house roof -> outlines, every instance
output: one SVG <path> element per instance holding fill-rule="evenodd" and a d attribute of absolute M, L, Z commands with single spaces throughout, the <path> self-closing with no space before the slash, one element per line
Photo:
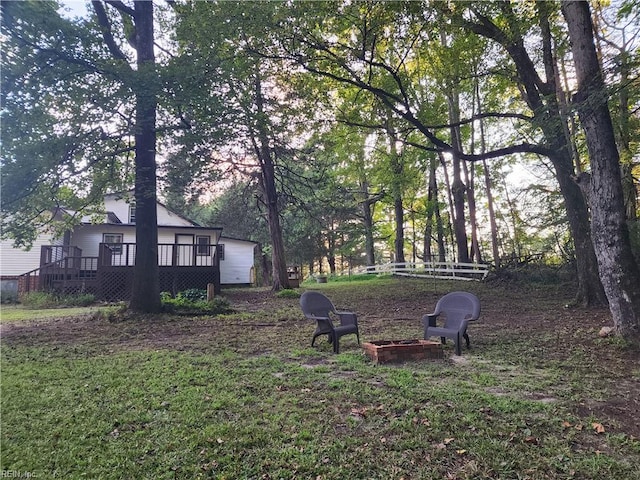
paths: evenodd
<path fill-rule="evenodd" d="M 122 224 L 123 222 L 119 219 L 115 213 L 111 212 L 107 212 L 107 222 L 105 223 L 118 224 Z"/>
<path fill-rule="evenodd" d="M 221 235 L 220 240 L 227 239 L 244 242 L 249 243 L 251 243 L 257 245 L 260 243 L 255 241 L 240 238 L 228 236 L 226 235 Z"/>
<path fill-rule="evenodd" d="M 124 200 L 128 203 L 132 203 L 128 199 L 135 200 L 134 193 L 135 191 L 131 190 L 127 192 L 121 192 L 105 194 L 103 198 L 112 198 L 116 200 Z M 162 207 L 172 214 L 190 223 L 195 227 L 201 227 L 201 225 L 191 219 L 172 210 L 160 201 L 156 200 L 156 204 Z M 217 229 L 219 227 L 211 227 Z"/>
<path fill-rule="evenodd" d="M 186 232 L 203 231 L 216 231 L 221 232 L 223 229 L 223 227 L 209 227 L 188 225 L 157 225 L 158 230 L 181 230 Z M 135 230 L 137 224 L 131 223 L 103 223 L 87 222 L 83 222 L 84 225 L 89 226 L 107 226 L 117 227 L 118 229 L 123 231 L 128 230 Z"/>

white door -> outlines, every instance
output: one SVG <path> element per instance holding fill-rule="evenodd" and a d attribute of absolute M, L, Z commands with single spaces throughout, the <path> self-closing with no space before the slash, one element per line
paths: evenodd
<path fill-rule="evenodd" d="M 177 252 L 175 253 L 176 263 L 177 266 L 194 266 L 194 235 L 190 234 L 176 234 L 175 240 Z"/>

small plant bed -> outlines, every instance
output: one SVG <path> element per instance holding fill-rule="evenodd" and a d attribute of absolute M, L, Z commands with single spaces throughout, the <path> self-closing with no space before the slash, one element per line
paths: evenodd
<path fill-rule="evenodd" d="M 78 307 L 84 307 L 89 306 L 95 303 L 97 298 L 92 294 L 61 294 L 52 292 L 36 291 L 25 294 L 20 297 L 20 303 L 24 308 L 33 309 L 61 308 Z"/>
<path fill-rule="evenodd" d="M 190 289 L 178 293 L 174 298 L 167 292 L 161 292 L 161 299 L 164 311 L 168 313 L 180 316 L 214 315 L 231 313 L 232 310 L 227 299 L 223 297 L 216 297 L 211 300 L 207 300 L 207 294 L 206 290 Z"/>

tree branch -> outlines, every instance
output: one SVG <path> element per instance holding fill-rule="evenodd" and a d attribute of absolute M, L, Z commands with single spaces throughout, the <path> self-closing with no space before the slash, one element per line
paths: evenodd
<path fill-rule="evenodd" d="M 105 3 L 110 5 L 117 9 L 118 10 L 134 18 L 135 18 L 135 11 L 134 9 L 129 7 L 123 2 L 119 0 L 105 0 Z"/>
<path fill-rule="evenodd" d="M 97 0 L 92 0 L 92 5 L 96 14 L 102 32 L 103 38 L 110 52 L 115 59 L 124 61 L 128 64 L 128 59 L 126 56 L 118 46 L 114 39 L 110 22 L 105 9 L 101 1 Z M 115 2 L 106 2 L 110 4 Z"/>

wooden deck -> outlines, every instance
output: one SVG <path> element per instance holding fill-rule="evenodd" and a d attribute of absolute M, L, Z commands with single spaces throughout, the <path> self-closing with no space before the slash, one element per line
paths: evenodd
<path fill-rule="evenodd" d="M 130 301 L 133 283 L 135 264 L 135 244 L 110 244 L 100 243 L 98 257 L 83 257 L 78 247 L 60 246 L 42 246 L 41 267 L 19 277 L 18 282 L 19 295 L 34 290 L 59 292 L 66 294 L 91 293 L 101 300 L 108 301 Z M 207 284 L 213 284 L 216 293 L 220 293 L 220 272 L 216 245 L 200 245 L 160 244 L 158 249 L 160 290 L 174 294 L 190 288 L 207 289 Z"/>

